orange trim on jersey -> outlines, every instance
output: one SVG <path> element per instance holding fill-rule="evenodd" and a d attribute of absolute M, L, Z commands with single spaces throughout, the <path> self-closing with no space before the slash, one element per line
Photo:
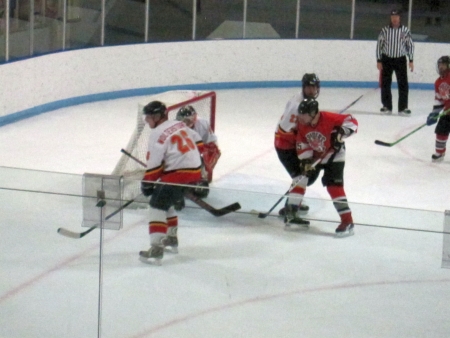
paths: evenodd
<path fill-rule="evenodd" d="M 174 217 L 167 218 L 167 223 L 168 227 L 170 227 L 177 226 L 178 224 L 178 217 L 176 216 L 172 216 Z"/>
<path fill-rule="evenodd" d="M 198 149 L 201 155 L 204 151 L 204 145 L 203 141 L 200 141 L 196 143 Z"/>
<path fill-rule="evenodd" d="M 143 178 L 144 181 L 156 181 L 161 175 L 163 171 L 163 167 L 161 164 L 161 166 L 154 168 L 146 170 L 146 171 Z"/>
<path fill-rule="evenodd" d="M 197 182 L 201 180 L 201 170 L 200 168 L 197 168 L 193 169 L 181 169 L 169 172 L 163 173 L 161 177 L 161 182 L 186 184 L 193 183 Z"/>
<path fill-rule="evenodd" d="M 274 142 L 275 148 L 284 149 L 295 149 L 296 147 L 296 138 L 295 134 L 292 133 L 283 135 L 276 133 L 275 136 L 275 140 Z"/>
<path fill-rule="evenodd" d="M 149 224 L 149 232 L 150 234 L 155 233 L 167 233 L 167 227 L 168 227 L 167 223 L 162 222 L 158 221 L 150 221 Z"/>

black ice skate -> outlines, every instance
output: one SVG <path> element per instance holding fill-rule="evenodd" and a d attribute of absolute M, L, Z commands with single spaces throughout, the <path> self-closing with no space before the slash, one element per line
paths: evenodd
<path fill-rule="evenodd" d="M 442 162 L 444 160 L 445 154 L 446 153 L 438 154 L 440 153 L 436 153 L 432 155 L 432 162 L 437 163 Z"/>
<path fill-rule="evenodd" d="M 303 215 L 307 214 L 309 210 L 309 206 L 307 205 L 302 204 L 299 208 L 298 213 Z M 284 207 L 280 209 L 278 213 L 280 214 L 278 215 L 284 217 L 286 212 L 286 207 Z"/>
<path fill-rule="evenodd" d="M 299 210 L 299 206 L 295 205 L 286 205 L 285 210 L 285 214 L 284 218 L 285 228 L 283 228 L 287 231 L 290 231 L 305 230 L 309 229 L 309 226 L 310 222 L 299 217 L 298 216 L 297 214 Z"/>

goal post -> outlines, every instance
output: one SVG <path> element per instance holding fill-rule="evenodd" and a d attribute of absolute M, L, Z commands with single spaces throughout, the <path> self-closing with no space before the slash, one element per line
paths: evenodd
<path fill-rule="evenodd" d="M 169 91 L 147 97 L 138 104 L 136 121 L 136 125 L 125 149 L 129 153 L 146 164 L 146 155 L 148 147 L 148 141 L 151 130 L 145 122 L 143 116 L 143 108 L 150 102 L 155 100 L 160 101 L 166 105 L 169 120 L 175 120 L 178 111 L 182 106 L 191 105 L 196 111 L 199 118 L 209 121 L 212 130 L 215 131 L 216 99 L 216 93 L 212 91 L 177 90 L 173 91 Z M 145 170 L 142 166 L 128 156 L 123 154 L 120 158 L 111 175 L 119 175 L 123 176 L 125 181 L 124 199 L 132 199 L 140 193 L 140 180 L 144 177 Z M 211 181 L 213 173 L 208 171 L 208 180 Z"/>

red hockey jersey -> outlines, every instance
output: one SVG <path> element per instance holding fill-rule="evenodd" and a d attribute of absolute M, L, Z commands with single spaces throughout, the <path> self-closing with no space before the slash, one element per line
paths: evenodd
<path fill-rule="evenodd" d="M 306 159 L 310 158 L 315 159 L 321 157 L 323 154 L 331 149 L 331 137 L 332 131 L 336 128 L 342 127 L 350 132 L 343 138 L 345 138 L 357 132 L 358 126 L 358 121 L 349 114 L 339 114 L 330 112 L 320 111 L 318 123 L 314 126 L 297 123 L 297 133 L 296 146 L 299 159 Z M 345 161 L 345 147 L 342 147 L 334 156 L 333 162 Z M 327 163 L 332 155 L 330 152 L 320 163 Z"/>

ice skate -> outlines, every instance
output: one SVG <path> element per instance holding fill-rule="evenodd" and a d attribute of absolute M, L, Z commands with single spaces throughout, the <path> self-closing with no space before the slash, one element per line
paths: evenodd
<path fill-rule="evenodd" d="M 386 107 L 383 107 L 380 109 L 380 113 L 383 115 L 388 115 L 392 114 L 392 110 L 391 110 Z"/>
<path fill-rule="evenodd" d="M 297 205 L 288 205 L 284 208 L 286 209 L 284 218 L 285 228 L 284 226 L 285 231 L 290 231 L 305 230 L 309 229 L 309 226 L 310 222 L 301 218 L 297 215 L 299 208 Z"/>
<path fill-rule="evenodd" d="M 398 112 L 398 115 L 403 116 L 411 116 L 411 110 L 406 108 L 406 109 L 403 110 Z"/>
<path fill-rule="evenodd" d="M 299 208 L 298 213 L 303 215 L 307 214 L 309 210 L 309 206 L 307 205 L 302 204 Z M 278 213 L 280 214 L 278 215 L 284 217 L 286 212 L 286 207 L 284 207 L 280 209 Z"/>
<path fill-rule="evenodd" d="M 353 223 L 349 223 L 343 222 L 336 228 L 335 232 L 335 236 L 339 238 L 346 237 L 354 235 L 354 225 Z"/>
<path fill-rule="evenodd" d="M 440 153 L 436 153 L 432 155 L 432 162 L 434 163 L 438 163 L 443 161 L 445 156 L 445 153 L 439 154 Z"/>
<path fill-rule="evenodd" d="M 164 247 L 164 251 L 176 254 L 178 253 L 178 238 L 175 236 L 168 236 L 164 238 L 163 238 L 161 242 L 162 243 Z"/>
<path fill-rule="evenodd" d="M 148 264 L 157 265 L 161 265 L 161 261 L 163 257 L 164 253 L 164 248 L 163 246 L 155 245 L 151 245 L 150 249 L 146 251 L 140 251 L 139 254 L 140 258 L 139 256 L 140 261 L 141 261 Z"/>

